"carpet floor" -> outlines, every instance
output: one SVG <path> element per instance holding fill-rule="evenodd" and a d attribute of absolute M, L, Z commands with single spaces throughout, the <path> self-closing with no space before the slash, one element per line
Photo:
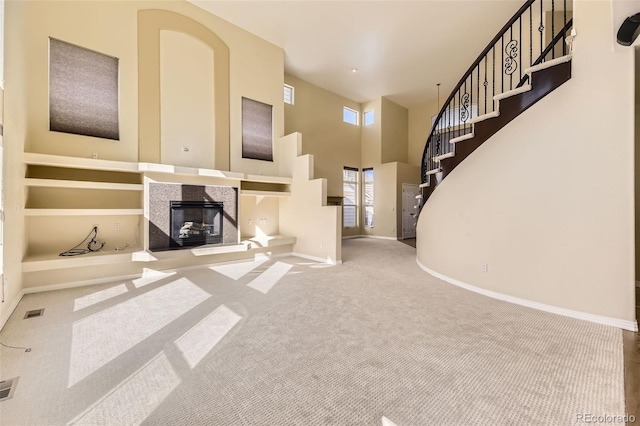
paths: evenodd
<path fill-rule="evenodd" d="M 32 347 L 31 352 L 0 348 L 2 380 L 20 376 L 13 398 L 0 403 L 0 422 L 4 425 L 90 424 L 101 425 L 436 425 L 575 425 L 579 415 L 624 415 L 622 332 L 617 329 L 538 311 L 484 297 L 445 283 L 421 271 L 415 263 L 415 249 L 399 242 L 371 239 L 344 240 L 342 265 L 330 266 L 292 257 L 265 259 L 165 273 L 150 271 L 140 279 L 25 295 L 0 335 L 3 344 Z M 43 317 L 23 319 L 27 310 L 45 308 Z"/>

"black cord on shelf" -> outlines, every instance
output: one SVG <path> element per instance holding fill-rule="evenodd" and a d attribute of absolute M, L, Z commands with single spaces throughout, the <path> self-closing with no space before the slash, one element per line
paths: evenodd
<path fill-rule="evenodd" d="M 94 226 L 87 236 L 79 244 L 68 250 L 59 254 L 59 255 L 64 257 L 82 255 L 87 253 L 100 251 L 105 245 L 105 243 L 97 240 L 97 236 L 98 230 L 97 226 Z M 85 248 L 79 248 L 88 241 Z"/>

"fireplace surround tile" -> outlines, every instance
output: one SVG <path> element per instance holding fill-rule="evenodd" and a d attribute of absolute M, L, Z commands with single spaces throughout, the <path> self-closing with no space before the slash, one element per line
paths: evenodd
<path fill-rule="evenodd" d="M 170 221 L 171 201 L 214 201 L 223 203 L 223 209 L 222 244 L 238 244 L 238 188 L 226 186 L 200 185 L 190 185 L 171 183 L 155 183 L 149 183 L 148 198 L 149 202 L 149 251 L 161 251 L 171 249 L 170 238 Z"/>

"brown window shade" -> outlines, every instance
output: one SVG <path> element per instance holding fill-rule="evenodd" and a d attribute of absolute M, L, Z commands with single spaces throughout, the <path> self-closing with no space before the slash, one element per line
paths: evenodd
<path fill-rule="evenodd" d="M 268 161 L 273 161 L 273 149 L 272 106 L 253 100 L 242 97 L 242 157 L 244 158 Z"/>
<path fill-rule="evenodd" d="M 49 38 L 49 96 L 50 130 L 54 131 L 119 140 L 118 59 L 113 57 L 55 39 Z"/>

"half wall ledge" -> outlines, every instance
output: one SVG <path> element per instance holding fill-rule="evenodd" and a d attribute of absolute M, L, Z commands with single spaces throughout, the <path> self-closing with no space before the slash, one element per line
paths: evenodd
<path fill-rule="evenodd" d="M 638 326 L 637 321 L 631 321 L 596 315 L 558 307 L 528 300 L 485 289 L 465 283 L 432 270 L 421 263 L 416 256 L 416 264 L 423 270 L 429 274 L 445 282 L 482 295 L 499 300 L 551 313 L 604 325 L 615 327 L 634 332 L 638 332 Z"/>

